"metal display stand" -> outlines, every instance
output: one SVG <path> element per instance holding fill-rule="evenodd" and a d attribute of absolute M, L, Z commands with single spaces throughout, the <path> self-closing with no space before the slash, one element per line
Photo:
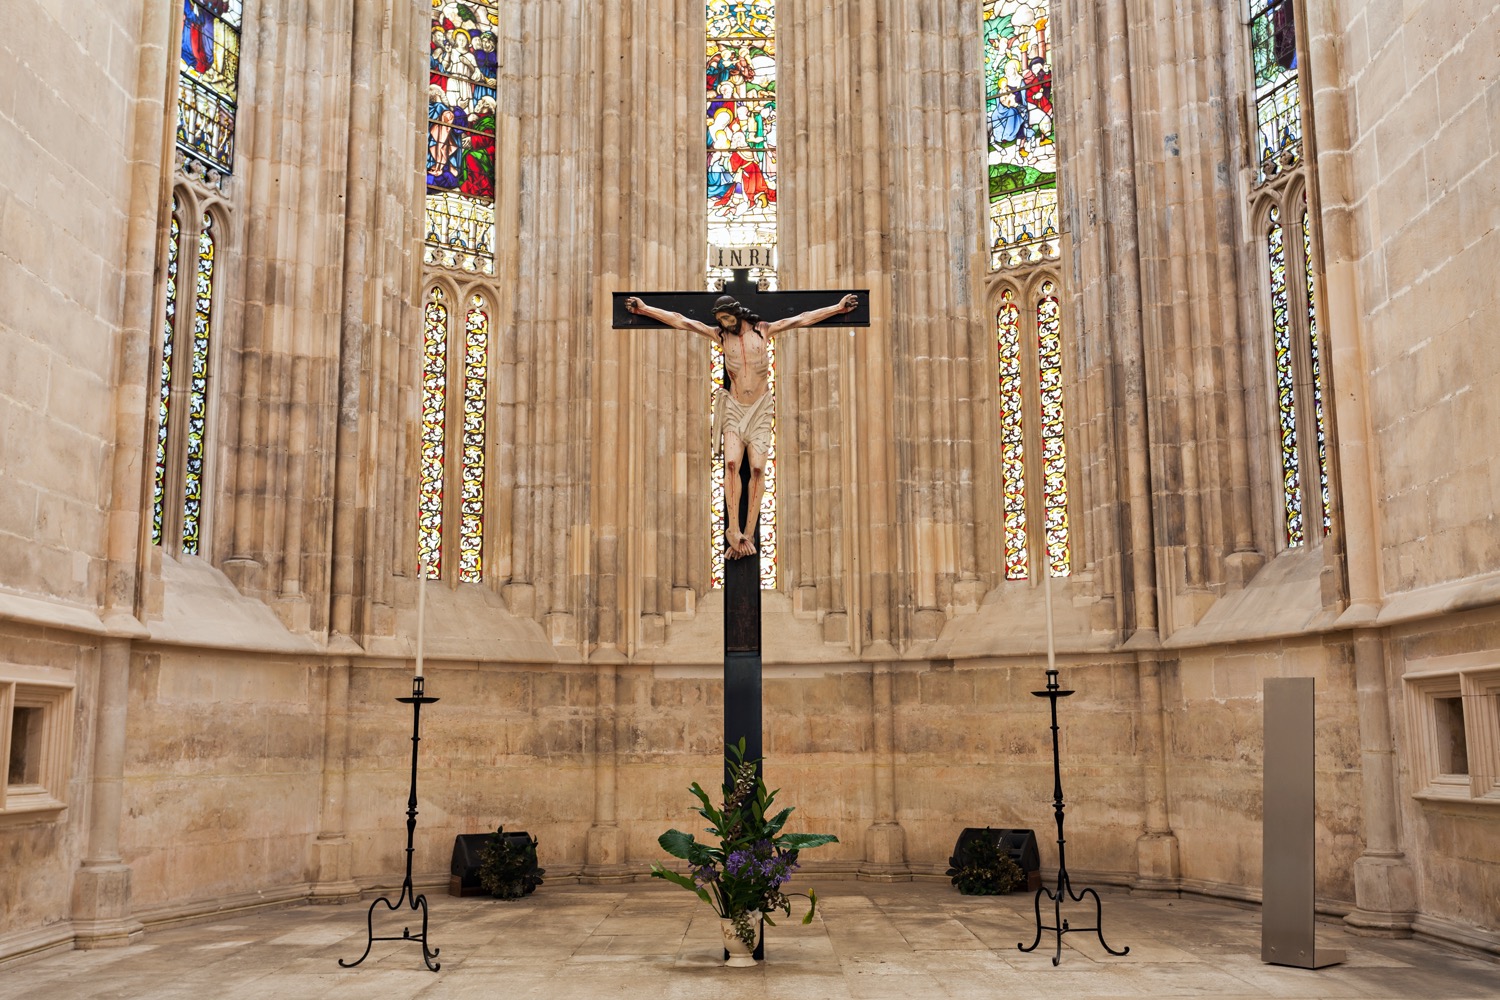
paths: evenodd
<path fill-rule="evenodd" d="M 1018 950 L 1029 953 L 1037 948 L 1044 930 L 1056 931 L 1056 950 L 1051 962 L 1056 967 L 1060 962 L 1062 934 L 1078 931 L 1095 931 L 1105 951 L 1112 955 L 1122 956 L 1129 953 L 1129 946 L 1117 951 L 1109 946 L 1102 936 L 1102 902 L 1097 892 L 1089 887 L 1075 893 L 1066 868 L 1064 828 L 1064 802 L 1060 774 L 1057 710 L 1057 699 L 1074 694 L 1074 690 L 1059 690 L 1057 669 L 1049 668 L 1046 673 L 1048 679 L 1046 690 L 1031 692 L 1035 696 L 1048 698 L 1050 702 L 1052 742 L 1055 786 L 1054 791 L 1054 809 L 1058 833 L 1059 866 L 1056 891 L 1050 890 L 1044 885 L 1035 893 L 1036 937 L 1030 947 L 1018 943 Z M 1082 902 L 1086 896 L 1093 896 L 1096 910 L 1096 924 L 1088 927 L 1073 927 L 1060 914 L 1065 895 L 1074 902 Z M 1054 925 L 1042 924 L 1041 899 L 1044 894 L 1054 903 Z"/>
<path fill-rule="evenodd" d="M 440 949 L 428 947 L 428 906 L 425 896 L 414 893 L 412 872 L 414 831 L 416 824 L 418 746 L 420 741 L 420 712 L 422 705 L 433 703 L 440 699 L 424 696 L 424 678 L 419 674 L 413 680 L 412 696 L 395 699 L 413 706 L 413 723 L 410 783 L 407 813 L 406 869 L 400 895 L 394 903 L 383 895 L 371 903 L 367 916 L 367 943 L 364 953 L 352 962 L 338 961 L 339 966 L 349 969 L 358 965 L 368 956 L 374 941 L 416 941 L 421 943 L 424 965 L 433 972 L 440 970 L 440 964 L 433 961 Z M 403 927 L 402 935 L 376 936 L 373 932 L 373 917 L 375 906 L 384 903 L 390 911 L 396 911 L 406 902 L 414 911 L 420 910 L 422 918 L 420 934 L 411 934 L 409 927 Z"/>

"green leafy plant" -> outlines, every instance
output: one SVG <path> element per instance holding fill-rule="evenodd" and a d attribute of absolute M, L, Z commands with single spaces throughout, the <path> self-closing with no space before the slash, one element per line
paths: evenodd
<path fill-rule="evenodd" d="M 478 875 L 481 885 L 497 899 L 517 899 L 532 892 L 542 883 L 545 870 L 537 864 L 537 838 L 520 835 L 506 835 L 501 825 L 480 850 Z"/>
<path fill-rule="evenodd" d="M 1025 883 L 1026 877 L 1021 868 L 1001 849 L 998 836 L 986 828 L 985 835 L 968 840 L 950 860 L 950 867 L 946 873 L 962 895 L 994 895 L 1007 893 Z"/>
<path fill-rule="evenodd" d="M 672 828 L 658 838 L 666 853 L 688 862 L 690 869 L 684 874 L 654 862 L 651 874 L 694 892 L 723 918 L 733 919 L 737 935 L 751 948 L 756 947 L 756 913 L 769 925 L 775 926 L 769 915 L 774 909 L 791 916 L 791 896 L 804 896 L 810 903 L 802 923 L 811 923 L 817 903 L 815 891 L 788 893 L 783 888 L 799 865 L 798 852 L 838 841 L 835 835 L 781 832 L 794 808 L 788 807 L 772 815 L 771 808 L 778 790 L 768 791 L 757 771 L 758 760 L 746 760 L 744 739 L 728 747 L 727 759 L 730 782 L 724 785 L 722 804 L 717 807 L 697 781 L 689 789 L 700 803 L 699 814 L 709 821 L 709 842 L 698 842 L 693 835 Z"/>

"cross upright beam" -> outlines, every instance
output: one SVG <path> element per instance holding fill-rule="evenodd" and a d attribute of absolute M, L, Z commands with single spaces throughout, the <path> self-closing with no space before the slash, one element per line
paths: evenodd
<path fill-rule="evenodd" d="M 724 732 L 726 747 L 745 739 L 747 760 L 763 758 L 762 730 L 760 525 L 757 521 L 754 538 L 755 557 L 725 559 L 725 601 Z M 858 295 L 858 304 L 854 310 L 824 319 L 819 326 L 868 326 L 870 313 L 868 291 L 856 289 L 809 291 L 762 291 L 749 277 L 749 268 L 732 268 L 732 278 L 719 291 L 645 292 L 613 292 L 613 327 L 617 329 L 662 329 L 667 325 L 644 315 L 630 312 L 625 301 L 633 296 L 648 300 L 650 305 L 714 326 L 713 303 L 722 293 L 732 296 L 767 323 L 789 318 L 839 302 L 846 294 Z M 741 462 L 740 524 L 748 520 L 750 464 Z"/>

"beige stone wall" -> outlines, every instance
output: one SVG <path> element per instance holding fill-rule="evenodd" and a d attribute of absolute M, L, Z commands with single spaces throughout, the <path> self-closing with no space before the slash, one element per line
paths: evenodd
<path fill-rule="evenodd" d="M 1317 19 L 1345 92 L 1326 95 L 1332 107 L 1329 150 L 1347 176 L 1347 235 L 1330 255 L 1353 266 L 1360 338 L 1368 371 L 1369 428 L 1375 469 L 1380 573 L 1389 592 L 1408 591 L 1496 571 L 1500 564 L 1500 529 L 1494 516 L 1500 492 L 1500 466 L 1492 446 L 1465 447 L 1468 433 L 1500 423 L 1500 359 L 1492 332 L 1499 300 L 1493 276 L 1500 257 L 1500 95 L 1500 16 L 1491 5 L 1426 1 L 1395 8 L 1375 3 L 1351 3 L 1329 11 Z"/>
<path fill-rule="evenodd" d="M 133 870 L 132 901 L 138 912 L 249 893 L 259 886 L 278 888 L 307 881 L 308 840 L 317 830 L 323 715 L 316 669 L 296 660 L 213 650 L 144 649 L 133 657 L 122 854 Z"/>
<path fill-rule="evenodd" d="M 112 392 L 119 367 L 133 360 L 118 355 L 131 192 L 132 131 L 141 17 L 138 10 L 100 2 L 76 6 L 58 3 L 27 4 L 9 13 L 0 52 L 0 78 L 6 91 L 17 96 L 0 115 L 0 381 L 0 467 L 6 480 L 0 501 L 0 574 L 7 587 L 72 604 L 95 605 L 103 585 L 109 486 L 108 469 L 114 437 Z"/>
<path fill-rule="evenodd" d="M 1166 671 L 1164 689 L 1168 720 L 1168 762 L 1172 825 L 1181 842 L 1183 877 L 1188 883 L 1224 891 L 1247 890 L 1257 895 L 1261 883 L 1264 836 L 1275 839 L 1276 831 L 1262 831 L 1264 735 L 1262 691 L 1267 678 L 1313 677 L 1316 685 L 1316 896 L 1324 902 L 1353 900 L 1352 866 L 1362 851 L 1359 740 L 1352 658 L 1346 645 L 1303 640 L 1186 651 Z"/>

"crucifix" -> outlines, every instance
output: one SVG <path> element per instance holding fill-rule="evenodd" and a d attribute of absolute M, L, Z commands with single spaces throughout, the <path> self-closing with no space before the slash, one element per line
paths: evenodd
<path fill-rule="evenodd" d="M 723 447 L 725 462 L 725 597 L 724 730 L 726 747 L 745 739 L 746 760 L 762 758 L 761 610 L 759 508 L 769 447 L 774 403 L 768 383 L 770 341 L 781 332 L 814 325 L 869 326 L 868 292 L 861 290 L 761 292 L 739 257 L 725 260 L 733 275 L 721 292 L 613 293 L 613 328 L 673 328 L 698 334 L 723 346 L 729 385 L 716 389 L 715 448 Z"/>

